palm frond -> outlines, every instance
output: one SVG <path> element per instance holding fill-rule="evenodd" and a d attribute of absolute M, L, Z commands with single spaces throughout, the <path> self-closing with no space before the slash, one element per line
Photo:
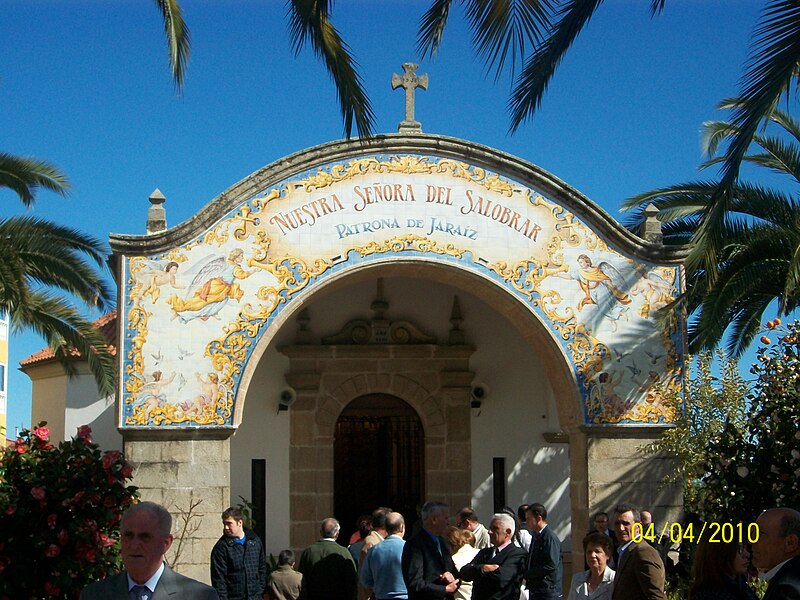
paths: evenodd
<path fill-rule="evenodd" d="M 655 16 L 663 12 L 666 4 L 666 0 L 651 0 L 651 16 Z"/>
<path fill-rule="evenodd" d="M 771 170 L 778 174 L 791 176 L 796 183 L 800 183 L 800 153 L 797 147 L 784 145 L 782 141 L 776 139 L 771 146 L 772 152 L 767 153 L 751 154 L 744 157 L 743 162 L 758 165 Z"/>
<path fill-rule="evenodd" d="M 346 137 L 350 139 L 354 122 L 361 137 L 371 137 L 374 127 L 374 112 L 364 89 L 361 77 L 357 71 L 357 64 L 351 55 L 350 50 L 328 18 L 329 10 L 328 3 L 323 0 L 292 0 L 288 3 L 289 15 L 290 38 L 296 54 L 301 51 L 306 42 L 310 43 L 315 54 L 323 60 L 336 88 Z"/>
<path fill-rule="evenodd" d="M 651 204 L 655 205 L 659 210 L 659 218 L 663 223 L 684 217 L 689 214 L 701 212 L 705 208 L 716 187 L 715 182 L 691 181 L 641 193 L 626 199 L 622 203 L 620 210 L 626 212 L 630 211 L 631 215 L 625 220 L 625 225 L 633 231 L 637 230 L 644 220 L 644 209 Z"/>
<path fill-rule="evenodd" d="M 169 60 L 173 81 L 179 92 L 183 87 L 190 54 L 190 32 L 184 20 L 182 10 L 177 0 L 154 0 L 163 18 L 164 29 L 169 55 Z"/>
<path fill-rule="evenodd" d="M 720 144 L 728 139 L 739 130 L 736 126 L 724 121 L 708 121 L 703 123 L 701 130 L 701 150 L 705 156 L 713 157 L 717 154 Z M 701 169 L 705 167 L 701 166 Z"/>
<path fill-rule="evenodd" d="M 452 0 L 435 0 L 431 6 L 420 19 L 418 30 L 417 43 L 417 50 L 422 58 L 428 57 L 435 58 L 442 41 L 444 31 L 449 15 L 452 4 Z"/>
<path fill-rule="evenodd" d="M 67 194 L 70 184 L 65 174 L 57 167 L 45 161 L 31 157 L 14 156 L 0 151 L 0 188 L 5 187 L 15 192 L 26 207 L 31 207 L 35 202 L 38 189 L 43 188 L 55 192 L 63 197 Z"/>
<path fill-rule="evenodd" d="M 769 0 L 756 27 L 747 69 L 743 79 L 741 91 L 735 104 L 731 121 L 738 129 L 726 151 L 726 160 L 721 169 L 719 200 L 724 203 L 726 190 L 730 190 L 738 176 L 740 165 L 757 130 L 774 109 L 779 99 L 788 89 L 800 61 L 800 4 L 792 0 Z"/>
<path fill-rule="evenodd" d="M 770 119 L 775 123 L 782 127 L 787 133 L 793 137 L 796 142 L 800 142 L 800 122 L 787 113 L 777 108 L 770 113 Z"/>
<path fill-rule="evenodd" d="M 727 347 L 732 356 L 738 357 L 751 341 L 760 324 L 761 317 L 771 301 L 775 298 L 776 287 L 770 283 L 775 281 L 769 274 L 784 264 L 779 259 L 760 260 L 756 259 L 750 263 L 723 270 L 715 285 L 708 289 L 700 305 L 699 317 L 690 333 L 690 346 L 695 350 L 711 350 L 721 341 L 726 331 L 730 328 L 729 340 Z"/>
<path fill-rule="evenodd" d="M 742 217 L 749 223 L 767 222 L 778 226 L 794 218 L 798 206 L 794 197 L 786 191 L 747 182 L 742 182 L 736 186 L 733 200 L 726 219 Z"/>
<path fill-rule="evenodd" d="M 794 247 L 786 249 L 789 253 L 789 259 L 786 266 L 786 270 L 782 295 L 779 299 L 779 308 L 784 315 L 789 312 L 791 306 L 796 305 L 800 299 L 800 244 L 795 240 Z"/>
<path fill-rule="evenodd" d="M 105 311 L 114 304 L 114 293 L 107 285 L 101 274 L 84 260 L 88 257 L 103 269 L 106 252 L 105 245 L 97 239 L 71 228 L 60 226 L 34 217 L 15 217 L 0 221 L 0 257 L 10 265 L 19 265 L 14 287 L 18 287 L 23 279 L 26 286 L 35 285 L 58 288 L 76 296 L 88 305 Z M 7 294 L 8 283 L 11 279 L 0 279 L 0 285 Z"/>
<path fill-rule="evenodd" d="M 75 308 L 66 304 L 64 300 L 43 292 L 35 292 L 23 312 L 16 308 L 8 310 L 14 330 L 31 329 L 43 337 L 54 352 L 55 357 L 64 368 L 68 375 L 73 376 L 76 372 L 74 362 L 78 355 L 86 360 L 93 375 L 99 391 L 104 396 L 113 395 L 116 389 L 114 360 L 101 333 L 79 314 Z"/>
<path fill-rule="evenodd" d="M 548 0 L 466 0 L 466 15 L 473 33 L 473 43 L 479 56 L 481 56 L 489 69 L 494 69 L 496 78 L 502 73 L 508 57 L 511 57 L 511 73 L 516 72 L 516 63 L 527 54 L 526 49 L 527 44 L 534 46 L 540 43 L 551 26 L 552 6 Z"/>
<path fill-rule="evenodd" d="M 751 344 L 761 328 L 764 314 L 773 298 L 766 294 L 759 294 L 752 297 L 740 308 L 732 322 L 727 342 L 725 346 L 727 354 L 733 358 L 740 358 Z"/>
<path fill-rule="evenodd" d="M 800 232 L 797 228 L 800 214 L 795 214 L 787 223 L 776 226 L 766 222 L 754 225 L 737 224 L 731 227 L 727 233 L 728 241 L 720 252 L 722 260 L 717 278 L 710 286 L 706 277 L 700 282 L 705 286 L 702 292 L 701 302 L 697 305 L 699 318 L 694 321 L 691 336 L 692 348 L 712 348 L 721 341 L 724 334 L 728 329 L 728 347 L 731 352 L 741 353 L 752 340 L 765 310 L 774 299 L 778 299 L 781 312 L 797 305 L 799 298 L 796 286 L 786 287 L 791 278 L 790 269 L 800 246 Z"/>
<path fill-rule="evenodd" d="M 566 53 L 604 0 L 567 0 L 559 12 L 559 19 L 553 27 L 549 36 L 526 61 L 521 72 L 514 85 L 509 105 L 511 116 L 510 132 L 514 132 L 539 108 L 550 81 Z"/>

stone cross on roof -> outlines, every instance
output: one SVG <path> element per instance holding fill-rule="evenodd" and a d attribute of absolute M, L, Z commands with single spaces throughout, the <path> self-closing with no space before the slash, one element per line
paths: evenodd
<path fill-rule="evenodd" d="M 421 123 L 414 119 L 414 94 L 417 87 L 426 90 L 428 86 L 428 78 L 427 74 L 417 76 L 416 71 L 419 65 L 409 62 L 402 65 L 404 72 L 402 76 L 395 74 L 392 75 L 392 90 L 402 87 L 405 89 L 405 120 L 401 121 L 398 128 L 398 133 L 422 133 Z"/>

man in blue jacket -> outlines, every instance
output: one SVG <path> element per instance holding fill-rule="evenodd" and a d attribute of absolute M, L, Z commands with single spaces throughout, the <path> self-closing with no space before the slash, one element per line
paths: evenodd
<path fill-rule="evenodd" d="M 266 586 L 266 560 L 264 547 L 259 537 L 253 531 L 244 529 L 243 515 L 240 509 L 232 507 L 222 512 L 223 535 L 216 543 L 211 552 L 211 584 L 217 591 L 221 600 L 261 600 Z"/>
<path fill-rule="evenodd" d="M 398 512 L 391 512 L 386 516 L 385 527 L 387 536 L 381 543 L 376 545 L 367 553 L 361 568 L 360 577 L 362 584 L 371 589 L 376 600 L 408 600 L 408 592 L 403 579 L 402 566 L 402 554 L 405 543 L 403 539 L 405 531 L 404 517 Z"/>

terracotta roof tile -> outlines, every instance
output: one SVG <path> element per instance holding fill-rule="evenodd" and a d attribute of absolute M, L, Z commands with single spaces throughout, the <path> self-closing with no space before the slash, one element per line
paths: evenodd
<path fill-rule="evenodd" d="M 103 315 L 93 322 L 93 327 L 100 329 L 108 345 L 109 350 L 113 357 L 116 355 L 116 345 L 117 311 L 115 309 Z M 20 361 L 19 366 L 26 367 L 47 362 L 55 359 L 55 354 L 51 348 L 46 347 Z M 71 356 L 79 357 L 80 353 L 74 348 L 69 351 Z"/>

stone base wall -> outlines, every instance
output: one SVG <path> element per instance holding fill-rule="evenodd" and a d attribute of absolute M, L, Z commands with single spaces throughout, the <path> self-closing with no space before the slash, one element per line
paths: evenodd
<path fill-rule="evenodd" d="M 209 559 L 212 547 L 222 534 L 221 513 L 230 506 L 230 445 L 228 439 L 147 440 L 127 439 L 124 443 L 125 458 L 134 466 L 134 485 L 138 486 L 141 499 L 156 502 L 167 508 L 173 515 L 173 544 L 167 555 L 167 561 L 180 573 L 204 582 L 210 583 Z"/>
<path fill-rule="evenodd" d="M 681 486 L 677 484 L 668 484 L 664 481 L 674 468 L 674 460 L 667 456 L 642 453 L 641 448 L 658 438 L 658 432 L 650 430 L 646 432 L 634 431 L 604 435 L 589 435 L 587 440 L 588 502 L 590 514 L 599 510 L 611 511 L 617 503 L 626 502 L 651 511 L 657 522 L 673 521 L 681 516 L 683 506 Z"/>

